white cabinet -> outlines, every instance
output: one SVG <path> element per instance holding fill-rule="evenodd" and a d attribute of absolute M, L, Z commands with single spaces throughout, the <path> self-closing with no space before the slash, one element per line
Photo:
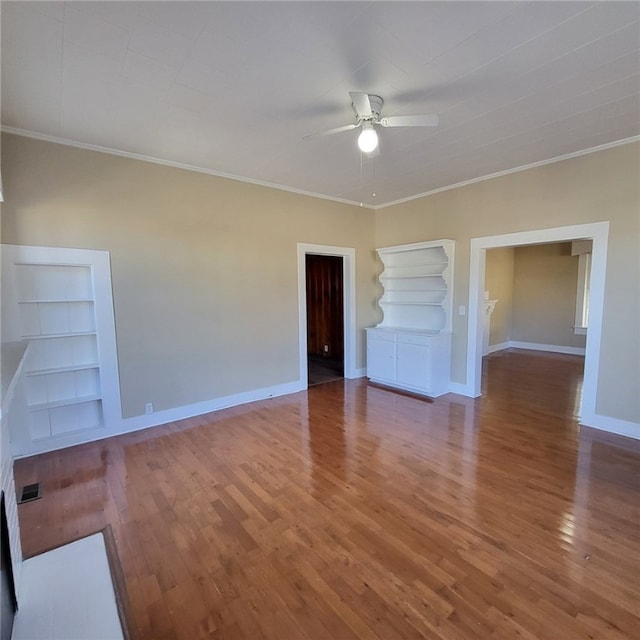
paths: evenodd
<path fill-rule="evenodd" d="M 3 245 L 3 339 L 29 342 L 29 347 L 23 369 L 24 384 L 30 420 L 17 432 L 12 433 L 13 455 L 23 455 L 87 440 L 90 431 L 105 430 L 106 418 L 121 418 L 120 408 L 108 256 L 105 252 Z"/>
<path fill-rule="evenodd" d="M 395 334 L 391 332 L 377 331 L 371 329 L 367 329 L 367 374 L 369 378 L 389 383 L 393 382 L 396 377 L 396 357 Z"/>
<path fill-rule="evenodd" d="M 452 292 L 454 243 L 450 239 L 377 249 L 384 266 L 379 279 L 385 290 L 379 302 L 385 316 L 378 326 L 367 330 L 367 375 L 373 381 L 432 396 L 440 395 L 449 391 L 452 312 Z"/>
<path fill-rule="evenodd" d="M 393 386 L 412 392 L 435 397 L 448 392 L 450 376 L 450 356 L 451 334 L 447 332 L 422 332 L 411 330 L 376 327 L 367 329 L 367 375 L 372 381 L 389 386 Z"/>
<path fill-rule="evenodd" d="M 421 389 L 428 393 L 433 391 L 431 383 L 432 377 L 429 370 L 429 366 L 434 361 L 430 357 L 430 350 L 428 344 L 422 344 L 402 341 L 408 336 L 400 332 L 397 336 L 396 355 L 397 363 L 396 380 L 399 385 Z"/>

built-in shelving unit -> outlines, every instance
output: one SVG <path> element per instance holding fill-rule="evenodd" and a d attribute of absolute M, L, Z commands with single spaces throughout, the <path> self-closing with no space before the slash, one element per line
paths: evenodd
<path fill-rule="evenodd" d="M 31 439 L 49 438 L 65 433 L 101 427 L 103 423 L 101 389 L 91 268 L 85 265 L 68 265 L 16 263 L 13 268 L 18 289 L 21 338 L 32 342 L 25 370 L 28 405 L 31 413 Z"/>
<path fill-rule="evenodd" d="M 39 247 L 5 246 L 3 250 L 3 309 L 4 333 L 29 345 L 23 369 L 23 373 L 29 419 L 20 432 L 12 433 L 12 445 L 17 456 L 99 437 L 96 430 L 105 430 L 105 412 L 112 419 L 121 417 L 119 395 L 108 254 L 96 251 Z"/>
<path fill-rule="evenodd" d="M 450 240 L 435 241 L 382 248 L 377 251 L 385 268 L 379 278 L 384 290 L 379 303 L 383 313 L 383 321 L 376 327 L 367 330 L 367 377 L 377 382 L 436 397 L 449 389 L 454 242 Z"/>

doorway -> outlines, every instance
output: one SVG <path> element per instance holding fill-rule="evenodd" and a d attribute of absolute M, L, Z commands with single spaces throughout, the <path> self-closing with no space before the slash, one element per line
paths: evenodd
<path fill-rule="evenodd" d="M 305 254 L 307 325 L 307 365 L 309 386 L 342 378 L 344 374 L 344 329 L 343 320 L 344 316 L 343 301 L 344 295 L 343 260 L 342 256 L 333 256 L 313 254 Z"/>
<path fill-rule="evenodd" d="M 307 256 L 334 257 L 340 260 L 342 279 L 342 302 L 341 307 L 336 307 L 342 311 L 334 312 L 336 320 L 341 312 L 342 342 L 342 378 L 355 378 L 362 374 L 356 368 L 356 327 L 355 306 L 356 294 L 355 271 L 356 267 L 355 256 L 355 249 L 335 246 L 299 243 L 297 247 L 298 251 L 298 298 L 299 320 L 299 377 L 301 389 L 306 389 L 308 385 L 308 328 L 307 315 L 308 311 L 307 298 Z M 325 341 L 320 343 L 322 355 L 325 345 L 329 345 L 329 354 L 331 354 L 331 345 Z M 340 298 L 340 294 L 335 293 L 334 297 Z"/>
<path fill-rule="evenodd" d="M 587 333 L 584 366 L 584 379 L 582 388 L 580 412 L 580 423 L 589 426 L 595 426 L 599 423 L 596 411 L 602 323 L 604 304 L 604 291 L 609 225 L 608 221 L 587 224 L 539 230 L 472 239 L 470 257 L 469 308 L 466 395 L 473 397 L 481 396 L 483 319 L 484 312 L 483 295 L 485 288 L 485 272 L 486 250 L 494 248 L 579 240 L 592 240 L 590 303 L 589 318 L 589 329 Z"/>

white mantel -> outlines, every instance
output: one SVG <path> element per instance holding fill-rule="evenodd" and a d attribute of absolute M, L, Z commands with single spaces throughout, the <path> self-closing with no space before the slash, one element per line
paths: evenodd
<path fill-rule="evenodd" d="M 483 350 L 482 352 L 483 356 L 489 354 L 489 349 L 490 327 L 491 317 L 498 301 L 498 299 L 491 300 L 484 300 L 484 308 L 485 312 L 484 317 L 483 340 Z"/>

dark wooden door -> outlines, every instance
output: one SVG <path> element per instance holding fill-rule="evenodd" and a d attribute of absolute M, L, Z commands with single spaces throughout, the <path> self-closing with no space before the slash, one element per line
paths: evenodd
<path fill-rule="evenodd" d="M 307 350 L 309 358 L 322 359 L 333 364 L 342 374 L 344 357 L 343 257 L 307 254 L 306 259 L 307 334 Z"/>

